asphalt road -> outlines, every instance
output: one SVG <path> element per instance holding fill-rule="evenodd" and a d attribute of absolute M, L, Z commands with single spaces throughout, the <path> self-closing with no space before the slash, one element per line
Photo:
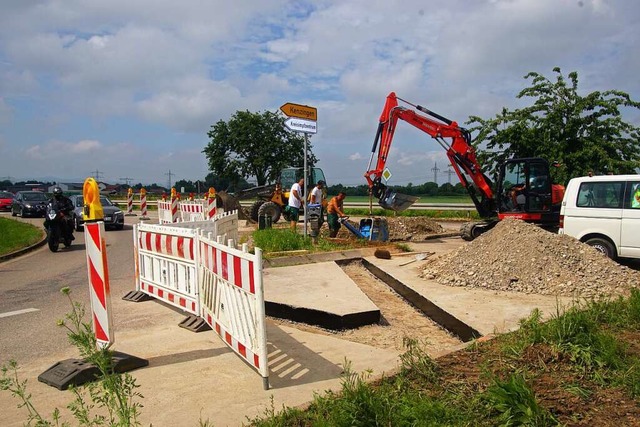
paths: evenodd
<path fill-rule="evenodd" d="M 63 318 L 71 309 L 70 301 L 59 290 L 64 287 L 71 288 L 73 300 L 83 303 L 90 312 L 86 256 L 83 232 L 75 232 L 75 239 L 71 247 L 65 249 L 63 245 L 57 253 L 51 253 L 46 245 L 28 254 L 15 259 L 0 263 L 0 365 L 11 359 L 16 359 L 22 364 L 69 347 L 64 328 L 57 326 L 56 321 Z M 132 225 L 138 217 L 126 217 L 126 223 L 124 230 L 106 231 L 106 239 L 112 299 L 119 298 L 128 291 L 134 289 Z M 16 218 L 20 220 L 42 226 L 43 218 Z"/>

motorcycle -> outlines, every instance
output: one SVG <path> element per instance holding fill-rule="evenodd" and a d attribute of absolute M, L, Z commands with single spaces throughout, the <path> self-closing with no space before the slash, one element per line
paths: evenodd
<path fill-rule="evenodd" d="M 55 201 L 51 201 L 47 204 L 44 226 L 47 233 L 47 240 L 49 248 L 52 252 L 58 252 L 60 241 L 66 247 L 70 247 L 73 239 L 72 232 L 72 228 L 70 224 L 70 218 L 61 210 L 59 205 Z"/>

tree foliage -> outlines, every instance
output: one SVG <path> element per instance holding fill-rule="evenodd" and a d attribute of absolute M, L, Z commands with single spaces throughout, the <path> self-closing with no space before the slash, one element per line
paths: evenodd
<path fill-rule="evenodd" d="M 584 175 L 591 171 L 597 174 L 616 173 L 633 173 L 640 165 L 640 129 L 622 120 L 621 109 L 640 109 L 640 103 L 633 101 L 628 94 L 617 90 L 595 91 L 583 96 L 578 93 L 578 72 L 570 72 L 565 80 L 560 68 L 556 67 L 553 71 L 557 77 L 553 81 L 536 72 L 531 72 L 523 78 L 531 81 L 531 86 L 523 89 L 516 98 L 532 98 L 534 103 L 530 106 L 514 110 L 503 109 L 495 118 L 485 120 L 475 116 L 470 117 L 469 124 L 475 126 L 469 130 L 479 132 L 474 142 L 478 149 L 480 161 L 495 173 L 498 164 L 511 157 L 540 157 L 561 163 L 562 167 L 557 169 L 555 179 L 562 184 L 572 177 Z M 486 143 L 486 151 L 481 148 Z"/>
<path fill-rule="evenodd" d="M 203 151 L 207 157 L 210 170 L 221 179 L 227 180 L 235 186 L 239 183 L 241 178 L 255 177 L 258 185 L 275 182 L 284 168 L 289 166 L 302 167 L 304 158 L 303 150 L 304 144 L 304 137 L 285 128 L 283 115 L 267 111 L 262 113 L 252 113 L 248 111 L 237 111 L 228 122 L 221 120 L 212 126 L 208 134 L 210 141 Z M 308 144 L 308 161 L 310 167 L 317 161 L 311 150 L 311 144 Z"/>

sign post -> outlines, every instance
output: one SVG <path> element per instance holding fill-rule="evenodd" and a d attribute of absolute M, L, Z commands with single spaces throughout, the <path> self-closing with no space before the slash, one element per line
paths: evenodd
<path fill-rule="evenodd" d="M 279 108 L 285 115 L 289 117 L 284 123 L 287 128 L 292 131 L 304 133 L 304 155 L 303 174 L 304 180 L 303 199 L 303 203 L 307 204 L 308 178 L 308 169 L 307 160 L 308 134 L 317 134 L 317 108 L 308 106 L 290 103 L 286 103 Z M 307 236 L 307 230 L 308 210 L 306 204 L 304 207 L 304 223 L 303 234 L 306 239 Z"/>

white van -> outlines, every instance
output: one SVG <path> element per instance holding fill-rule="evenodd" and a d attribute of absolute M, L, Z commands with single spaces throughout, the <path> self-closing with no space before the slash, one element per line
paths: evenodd
<path fill-rule="evenodd" d="M 619 257 L 632 258 L 640 258 L 640 175 L 603 175 L 605 176 L 582 177 L 571 179 L 567 185 L 560 212 L 560 226 L 559 233 L 569 235 L 596 248 L 612 259 Z"/>

